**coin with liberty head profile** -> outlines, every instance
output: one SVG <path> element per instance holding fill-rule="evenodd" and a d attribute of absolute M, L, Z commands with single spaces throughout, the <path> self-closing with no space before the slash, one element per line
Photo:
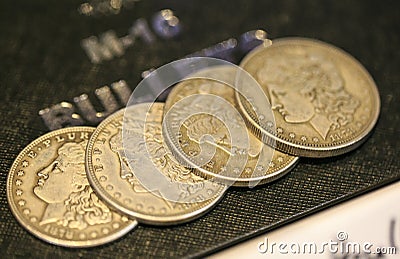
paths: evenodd
<path fill-rule="evenodd" d="M 329 44 L 314 40 L 301 38 L 284 38 L 272 41 L 271 46 L 260 46 L 245 57 L 240 66 L 252 75 L 260 84 L 270 99 L 275 118 L 276 125 L 272 125 L 266 121 L 261 121 L 252 114 L 259 104 L 253 102 L 251 107 L 236 94 L 237 100 L 245 117 L 257 130 L 259 137 L 264 140 L 272 139 L 276 141 L 276 148 L 286 153 L 294 155 L 310 157 L 326 157 L 339 155 L 354 149 L 364 142 L 376 123 L 379 115 L 380 107 L 380 101 L 378 91 L 374 81 L 364 67 L 350 55 L 342 50 Z M 271 132 L 270 127 L 276 128 L 276 132 Z"/>
<path fill-rule="evenodd" d="M 229 130 L 223 126 L 221 122 L 210 114 L 200 114 L 193 117 L 186 122 L 178 129 L 179 135 L 179 139 L 178 143 L 183 151 L 188 154 L 200 151 L 200 140 L 203 135 L 210 134 L 216 138 L 216 151 L 214 155 L 207 164 L 197 169 L 195 172 L 206 177 L 214 176 L 216 181 L 227 178 L 233 182 L 233 186 L 246 186 L 253 187 L 257 185 L 268 183 L 281 177 L 291 171 L 298 161 L 298 157 L 292 156 L 273 149 L 259 140 L 256 136 L 246 129 L 245 133 L 249 135 L 249 144 L 245 166 L 242 172 L 233 176 L 219 179 L 219 174 L 226 165 L 228 159 L 232 156 Z M 222 98 L 231 104 L 233 108 L 239 110 L 235 100 L 235 90 L 234 85 L 236 75 L 241 72 L 240 68 L 226 65 L 211 67 L 190 75 L 187 80 L 181 82 L 174 86 L 167 99 L 164 108 L 164 115 L 167 114 L 171 107 L 183 99 L 193 95 L 197 95 L 196 99 L 191 100 L 191 108 L 198 103 L 198 105 L 209 105 L 201 98 L 205 95 L 214 95 Z M 166 124 L 172 124 L 169 117 L 163 119 Z M 165 136 L 166 142 L 173 137 Z M 214 78 L 219 80 L 212 80 Z"/>
<path fill-rule="evenodd" d="M 89 184 L 86 176 L 85 163 L 85 151 L 88 140 L 95 128 L 89 127 L 72 127 L 50 132 L 40 137 L 28 145 L 18 156 L 13 164 L 8 177 L 7 186 L 7 196 L 12 212 L 23 227 L 39 238 L 47 242 L 62 246 L 73 247 L 88 247 L 95 246 L 110 242 L 124 235 L 137 225 L 137 222 L 113 211 L 98 198 Z"/>
<path fill-rule="evenodd" d="M 95 190 L 108 205 L 125 214 L 135 218 L 140 222 L 155 225 L 172 225 L 190 221 L 203 215 L 212 209 L 222 198 L 227 189 L 225 185 L 208 181 L 194 174 L 192 170 L 181 165 L 165 145 L 162 130 L 162 122 L 164 105 L 160 103 L 139 103 L 118 111 L 103 121 L 90 138 L 86 155 L 86 163 L 89 180 Z"/>

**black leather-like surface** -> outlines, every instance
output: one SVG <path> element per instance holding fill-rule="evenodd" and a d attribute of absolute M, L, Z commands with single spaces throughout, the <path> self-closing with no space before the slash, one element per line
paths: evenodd
<path fill-rule="evenodd" d="M 400 80 L 399 68 L 400 62 L 400 24 L 398 12 L 400 5 L 398 1 L 209 1 L 142 1 L 137 3 L 133 9 L 125 10 L 119 15 L 104 17 L 84 17 L 77 12 L 80 1 L 28 1 L 2 1 L 0 5 L 0 126 L 0 243 L 1 257 L 96 257 L 166 257 L 199 256 L 261 231 L 273 228 L 318 209 L 328 206 L 400 178 L 399 148 L 400 122 L 399 108 Z M 6 182 L 8 171 L 17 155 L 27 144 L 48 131 L 38 114 L 39 110 L 64 100 L 70 101 L 81 93 L 88 93 L 93 100 L 93 92 L 96 88 L 124 78 L 132 88 L 139 82 L 141 71 L 158 66 L 218 42 L 256 28 L 263 28 L 270 32 L 270 38 L 297 36 L 315 38 L 331 43 L 349 52 L 365 66 L 377 83 L 382 103 L 380 119 L 371 137 L 357 150 L 336 158 L 313 160 L 302 160 L 290 174 L 270 184 L 253 189 L 241 188 L 231 188 L 222 201 L 213 211 L 193 222 L 173 227 L 156 227 L 141 225 L 123 238 L 104 246 L 88 249 L 68 249 L 47 244 L 34 237 L 18 224 L 8 208 L 6 196 Z M 173 8 L 186 27 L 179 40 L 158 40 L 152 47 L 139 41 L 129 48 L 124 56 L 98 65 L 91 64 L 80 46 L 81 39 L 113 29 L 120 36 L 124 36 L 135 19 L 142 17 L 149 19 L 153 13 L 165 7 Z"/>

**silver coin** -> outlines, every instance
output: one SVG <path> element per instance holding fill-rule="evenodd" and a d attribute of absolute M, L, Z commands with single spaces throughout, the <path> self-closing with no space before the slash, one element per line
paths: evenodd
<path fill-rule="evenodd" d="M 366 140 L 377 121 L 380 109 L 380 101 L 378 91 L 374 81 L 362 65 L 346 52 L 326 43 L 314 40 L 301 38 L 286 38 L 273 41 L 271 46 L 262 46 L 249 53 L 243 60 L 240 66 L 250 73 L 261 85 L 265 93 L 269 96 L 274 114 L 276 125 L 260 122 L 254 115 L 252 109 L 237 95 L 237 99 L 245 118 L 263 141 L 267 142 L 271 139 L 276 142 L 276 148 L 283 152 L 294 155 L 312 157 L 326 157 L 339 155 L 354 149 Z M 256 109 L 259 103 L 253 103 Z M 276 131 L 272 132 L 271 127 L 276 128 Z"/>
<path fill-rule="evenodd" d="M 110 242 L 126 234 L 137 225 L 137 221 L 128 218 L 111 210 L 99 199 L 90 186 L 86 176 L 85 167 L 85 149 L 90 135 L 94 132 L 95 128 L 89 127 L 71 127 L 50 132 L 33 141 L 18 155 L 10 170 L 7 181 L 7 198 L 12 212 L 22 226 L 37 237 L 47 242 L 57 245 L 69 247 L 89 247 L 96 246 Z"/>
<path fill-rule="evenodd" d="M 247 130 L 244 133 L 249 135 L 249 149 L 246 164 L 243 170 L 239 175 L 231 176 L 222 176 L 220 173 L 222 168 L 226 167 L 227 160 L 232 156 L 227 156 L 226 147 L 231 148 L 227 143 L 219 143 L 215 153 L 208 163 L 201 167 L 195 169 L 196 173 L 204 177 L 215 177 L 215 180 L 227 180 L 233 183 L 233 186 L 253 186 L 267 183 L 277 179 L 282 176 L 291 171 L 298 161 L 298 157 L 292 156 L 273 149 L 259 140 L 254 134 Z M 207 105 L 204 100 L 198 100 L 204 95 L 215 95 L 223 98 L 231 104 L 235 108 L 239 110 L 235 100 L 235 89 L 229 86 L 234 84 L 235 78 L 239 68 L 228 65 L 212 67 L 198 72 L 189 76 L 188 79 L 176 85 L 170 93 L 166 101 L 163 114 L 167 114 L 171 107 L 183 99 L 197 94 L 196 101 L 191 101 L 192 104 Z M 177 150 L 173 143 L 179 145 L 181 150 L 188 155 L 200 150 L 199 140 L 193 134 L 200 136 L 207 134 L 213 134 L 216 138 L 223 135 L 229 143 L 229 130 L 222 127 L 222 124 L 219 131 L 215 126 L 218 122 L 216 119 L 214 122 L 212 116 L 204 114 L 191 119 L 189 123 L 184 123 L 179 128 L 171 126 L 176 118 L 168 117 L 164 122 L 169 132 L 165 139 L 171 148 Z M 180 140 L 174 143 L 174 135 L 178 135 Z M 176 151 L 176 155 L 179 156 L 179 151 Z M 197 133 L 193 133 L 196 129 Z M 198 127 L 202 125 L 205 127 Z"/>
<path fill-rule="evenodd" d="M 161 129 L 161 125 L 163 109 L 163 103 L 154 103 L 149 110 L 148 103 L 130 106 L 115 113 L 102 122 L 97 128 L 90 139 L 86 154 L 86 163 L 89 180 L 99 196 L 109 205 L 119 211 L 135 218 L 140 222 L 157 225 L 170 225 L 190 221 L 204 214 L 220 201 L 227 188 L 225 185 L 209 182 L 193 173 L 190 169 L 185 168 L 177 162 L 169 151 L 164 147 Z M 171 185 L 172 190 L 175 186 L 182 201 L 174 201 L 167 198 L 169 190 L 164 189 L 156 185 L 150 188 L 141 180 L 140 175 L 145 177 L 153 173 L 160 173 Z M 154 168 L 142 167 L 146 163 L 141 159 L 146 151 L 154 164 Z M 147 115 L 146 121 L 142 121 L 143 115 Z M 124 145 L 123 141 L 129 142 Z"/>

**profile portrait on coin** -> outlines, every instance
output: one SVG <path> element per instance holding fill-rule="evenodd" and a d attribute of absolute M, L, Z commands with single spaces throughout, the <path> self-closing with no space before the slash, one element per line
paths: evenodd
<path fill-rule="evenodd" d="M 182 125 L 186 130 L 187 136 L 191 142 L 192 141 L 200 146 L 201 142 L 205 141 L 205 142 L 214 146 L 218 149 L 232 156 L 231 149 L 232 142 L 231 137 L 231 129 L 229 129 L 226 123 L 229 119 L 235 126 L 238 125 L 241 118 L 237 116 L 235 108 L 227 101 L 221 101 L 218 95 L 219 92 L 222 97 L 226 90 L 222 87 L 219 88 L 214 86 L 212 95 L 209 89 L 212 85 L 205 83 L 197 85 L 199 92 L 191 96 L 191 106 L 182 106 L 181 114 L 189 114 L 195 109 L 200 110 L 204 107 L 208 107 L 209 112 L 205 113 L 199 113 L 191 115 L 184 119 Z M 204 138 L 206 135 L 212 137 L 212 142 L 210 138 Z M 230 90 L 231 90 L 228 86 L 224 86 Z M 247 131 L 242 133 L 247 135 Z"/>
<path fill-rule="evenodd" d="M 183 193 L 182 195 L 187 196 L 192 194 L 203 188 L 203 179 L 193 174 L 190 169 L 188 169 L 178 163 L 164 146 L 161 131 L 161 126 L 147 121 L 145 128 L 143 128 L 144 122 L 137 120 L 131 120 L 129 123 L 129 130 L 124 131 L 124 138 L 129 143 L 123 146 L 122 139 L 122 127 L 116 134 L 111 137 L 109 142 L 111 150 L 116 153 L 120 162 L 120 176 L 133 186 L 132 187 L 135 192 L 158 192 L 162 194 L 163 190 L 147 190 L 135 175 L 131 168 L 130 163 L 135 163 L 129 160 L 125 153 L 127 152 L 131 154 L 139 153 L 143 154 L 147 151 L 154 165 L 154 167 L 164 175 L 172 182 L 178 182 Z M 144 136 L 145 141 L 138 142 L 138 140 L 143 140 Z M 133 142 L 132 146 L 128 144 Z"/>
<path fill-rule="evenodd" d="M 226 128 L 222 122 L 213 116 L 193 116 L 192 118 L 188 118 L 183 124 L 186 129 L 189 139 L 199 145 L 200 145 L 202 137 L 206 134 L 208 134 L 212 136 L 215 142 L 216 143 L 211 143 L 218 148 L 230 154 L 230 150 L 229 146 L 230 142 L 230 137 Z"/>
<path fill-rule="evenodd" d="M 125 155 L 124 147 L 122 141 L 122 129 L 119 129 L 117 133 L 110 138 L 109 142 L 110 148 L 118 157 L 120 168 L 119 173 L 120 171 L 120 177 L 125 180 L 130 184 L 131 184 L 135 192 L 150 192 L 142 186 L 139 181 L 134 175 L 130 167 L 129 162 L 126 156 Z"/>
<path fill-rule="evenodd" d="M 38 184 L 34 188 L 35 195 L 48 204 L 47 205 L 40 222 L 41 225 L 52 223 L 56 223 L 65 227 L 74 228 L 81 230 L 93 225 L 101 224 L 111 222 L 112 218 L 112 211 L 100 201 L 91 188 L 86 177 L 85 164 L 85 149 L 88 141 L 83 141 L 79 143 L 64 143 L 57 151 L 57 157 L 48 165 L 37 173 L 39 177 Z"/>
<path fill-rule="evenodd" d="M 258 80 L 263 86 L 267 88 L 270 96 L 273 109 L 279 112 L 287 123 L 310 123 L 322 138 L 326 139 L 329 130 L 333 130 L 338 129 L 347 124 L 352 122 L 354 113 L 361 103 L 346 90 L 344 80 L 335 64 L 321 56 L 315 55 L 313 56 L 301 53 L 288 53 L 278 56 L 276 55 L 266 60 L 257 73 Z"/>

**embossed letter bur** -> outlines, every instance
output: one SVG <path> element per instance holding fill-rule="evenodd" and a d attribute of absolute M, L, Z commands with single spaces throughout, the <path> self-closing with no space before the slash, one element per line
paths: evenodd
<path fill-rule="evenodd" d="M 53 244 L 69 247 L 91 247 L 110 242 L 124 235 L 136 226 L 137 222 L 110 210 L 94 193 L 88 182 L 85 169 L 85 150 L 90 136 L 96 128 L 88 127 L 71 127 L 50 132 L 33 141 L 20 153 L 14 162 L 8 175 L 7 188 L 7 196 L 10 207 L 14 215 L 21 225 L 40 239 Z"/>
<path fill-rule="evenodd" d="M 276 122 L 276 135 L 269 130 L 273 126 L 255 119 L 253 110 L 237 94 L 237 100 L 245 117 L 259 136 L 267 143 L 269 138 L 275 140 L 277 149 L 283 152 L 298 156 L 315 157 L 326 157 L 339 155 L 354 149 L 362 143 L 370 133 L 377 121 L 380 110 L 380 101 L 377 88 L 372 78 L 362 65 L 351 56 L 342 50 L 326 43 L 314 40 L 301 38 L 286 38 L 274 40 L 270 46 L 261 46 L 251 52 L 245 57 L 240 66 L 250 73 L 260 84 L 270 99 Z M 257 109 L 258 103 L 252 103 L 253 107 Z"/>

